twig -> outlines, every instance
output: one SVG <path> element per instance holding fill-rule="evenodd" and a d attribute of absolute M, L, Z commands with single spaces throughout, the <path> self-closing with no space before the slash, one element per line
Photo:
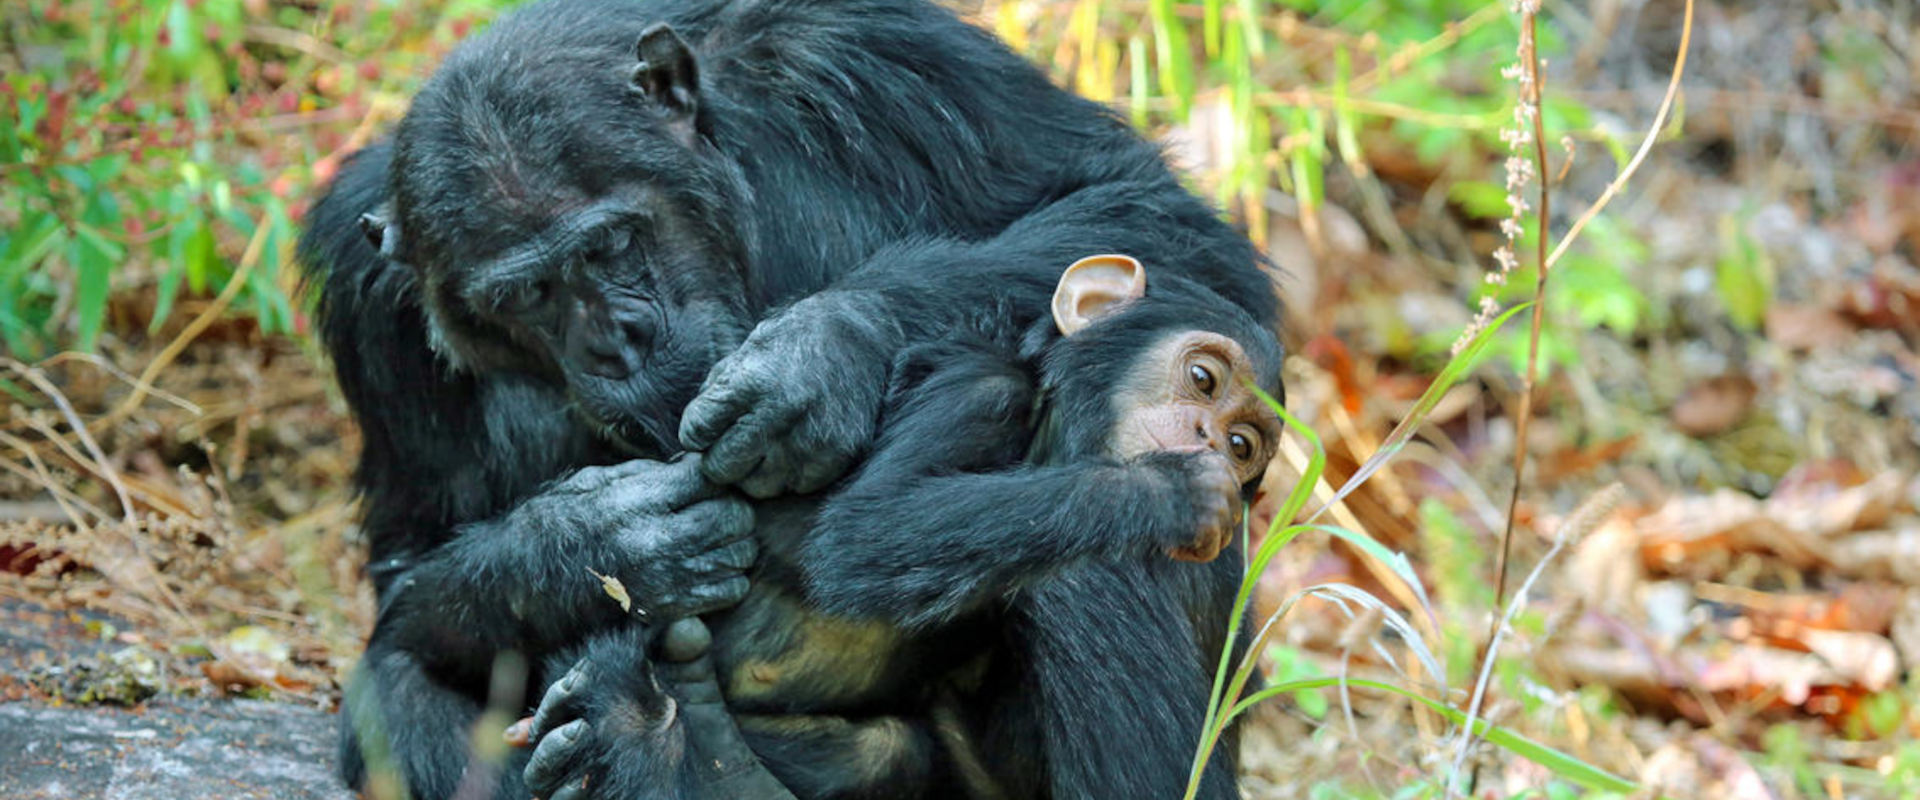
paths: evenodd
<path fill-rule="evenodd" d="M 139 380 L 99 354 L 77 351 L 63 351 L 37 362 L 34 366 L 43 370 L 53 367 L 70 360 L 80 361 L 93 365 L 112 377 L 130 386 L 137 385 Z M 200 406 L 181 396 L 152 386 L 147 389 L 152 396 L 197 416 L 204 413 Z"/>
<path fill-rule="evenodd" d="M 1550 226 L 1550 193 L 1541 105 L 1543 77 L 1540 73 L 1536 34 L 1538 5 L 1520 2 L 1522 17 L 1521 41 L 1522 63 L 1528 77 L 1525 101 L 1533 107 L 1532 119 L 1535 171 L 1539 183 L 1536 282 L 1531 313 L 1528 355 L 1515 422 L 1514 477 L 1496 564 L 1494 607 L 1503 605 L 1513 531 L 1528 449 L 1527 436 L 1531 414 L 1532 397 L 1537 381 L 1539 347 L 1545 313 L 1545 301 L 1550 268 L 1546 255 L 1546 243 Z M 1489 634 L 1490 643 L 1497 630 Z"/>
<path fill-rule="evenodd" d="M 1694 12 L 1694 0 L 1685 0 L 1680 43 L 1666 93 L 1643 142 L 1630 161 L 1607 187 L 1596 202 L 1575 221 L 1543 264 L 1543 272 L 1558 261 L 1584 228 L 1613 198 L 1637 170 L 1653 146 L 1665 124 L 1679 90 L 1689 49 Z"/>
<path fill-rule="evenodd" d="M 261 25 L 248 25 L 243 30 L 243 40 L 261 43 L 298 51 L 319 60 L 337 64 L 352 62 L 352 56 L 308 33 L 275 26 Z"/>
<path fill-rule="evenodd" d="M 66 397 L 41 371 L 9 358 L 0 361 L 12 371 L 20 375 L 51 399 L 92 459 L 94 464 L 89 468 L 112 487 L 121 506 L 124 520 L 131 527 L 135 522 L 135 512 L 125 486 L 100 447 Z M 85 459 L 75 458 L 76 462 L 86 465 Z M 56 431 L 50 437 L 58 441 L 59 437 Z"/>
<path fill-rule="evenodd" d="M 1549 563 L 1563 550 L 1567 543 L 1582 538 L 1609 515 L 1625 495 L 1620 483 L 1612 483 L 1602 489 L 1577 508 L 1559 527 L 1549 550 L 1535 565 L 1496 621 L 1461 728 L 1459 743 L 1446 785 L 1450 793 L 1456 785 L 1459 773 L 1465 762 L 1472 743 L 1478 738 L 1473 731 L 1474 723 L 1480 716 L 1498 648 L 1513 619 L 1525 604 L 1528 594 Z"/>
<path fill-rule="evenodd" d="M 89 532 L 93 530 L 82 510 L 98 519 L 108 519 L 104 512 L 62 486 L 40 458 L 32 443 L 5 431 L 0 431 L 0 442 L 12 446 L 26 458 L 31 468 L 24 467 L 10 460 L 0 459 L 0 466 L 29 481 L 37 483 L 44 488 L 79 530 Z"/>
<path fill-rule="evenodd" d="M 270 220 L 263 215 L 257 222 L 254 233 L 243 254 L 239 266 L 219 295 L 166 346 L 142 372 L 130 395 L 111 412 L 96 423 L 103 426 L 112 425 L 130 416 L 144 400 L 158 375 L 194 340 L 224 312 L 245 284 L 261 257 L 270 227 Z"/>

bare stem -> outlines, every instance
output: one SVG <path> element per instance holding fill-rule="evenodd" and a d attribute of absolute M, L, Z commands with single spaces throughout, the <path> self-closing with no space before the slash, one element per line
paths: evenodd
<path fill-rule="evenodd" d="M 1543 77 L 1540 73 L 1536 37 L 1537 13 L 1523 5 L 1521 39 L 1522 62 L 1528 77 L 1525 101 L 1533 106 L 1532 118 L 1535 172 L 1539 184 L 1536 283 L 1533 300 L 1527 361 L 1516 419 L 1513 470 L 1514 474 L 1496 568 L 1494 606 L 1498 608 L 1505 603 L 1505 590 L 1515 518 L 1528 453 L 1527 440 L 1533 394 L 1537 380 L 1539 348 L 1544 319 L 1547 284 L 1550 272 L 1547 251 L 1550 217 L 1550 189 L 1546 159 L 1546 144 L 1541 104 Z M 1495 616 L 1487 641 L 1492 642 L 1501 620 Z"/>

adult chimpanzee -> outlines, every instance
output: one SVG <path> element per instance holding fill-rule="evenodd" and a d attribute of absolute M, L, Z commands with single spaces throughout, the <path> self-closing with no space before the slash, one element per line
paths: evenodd
<path fill-rule="evenodd" d="M 1125 256 L 1098 256 L 1079 261 L 1061 277 L 1051 316 L 1017 341 L 1013 331 L 977 331 L 907 352 L 899 366 L 872 456 L 812 514 L 780 506 L 759 525 L 766 552 L 747 600 L 713 616 L 721 687 L 753 753 L 802 797 L 1040 796 L 1047 789 L 1043 768 L 1022 757 L 1038 727 L 1022 701 L 1036 691 L 1025 632 L 1008 629 L 1009 616 L 1037 612 L 1019 596 L 1086 562 L 1176 558 L 1210 562 L 1237 533 L 1237 513 L 1256 489 L 1279 438 L 1279 421 L 1249 386 L 1278 394 L 1280 357 L 1273 334 L 1219 296 L 1167 276 L 1147 292 L 1144 268 Z M 529 731 L 541 741 L 527 769 L 528 787 L 545 797 L 721 797 L 701 776 L 706 763 L 740 759 L 729 740 L 704 753 L 698 724 L 678 726 L 672 705 L 646 684 L 644 636 L 612 634 L 548 692 Z M 1166 574 L 1202 585 L 1230 604 L 1240 569 L 1238 555 L 1217 564 L 1165 565 Z M 1218 618 L 1187 621 L 1184 638 L 1156 644 L 1187 653 L 1218 653 L 1225 630 Z M 1144 782 L 1106 789 L 1125 796 L 1172 796 L 1182 784 Z M 1208 671 L 1194 658 L 1183 675 L 1159 675 L 1203 694 Z M 1133 724 L 1180 726 L 1184 720 L 1144 718 Z M 685 754 L 684 765 L 660 761 L 659 753 Z"/>
<path fill-rule="evenodd" d="M 896 354 L 1001 303 L 1023 324 L 1044 314 L 1059 265 L 1087 252 L 1118 250 L 1172 266 L 1269 324 L 1277 309 L 1249 245 L 1179 186 L 1149 145 L 1104 109 L 1066 94 L 987 35 L 920 0 L 549 1 L 525 8 L 458 49 L 423 89 L 392 139 L 352 159 L 312 214 L 301 252 L 322 285 L 321 331 L 364 437 L 359 473 L 379 618 L 345 699 L 344 771 L 355 784 L 364 778 L 363 750 L 396 766 L 415 797 L 435 798 L 493 778 L 468 756 L 468 731 L 490 694 L 508 704 L 523 686 L 491 680 L 520 655 L 537 660 L 625 618 L 581 578 L 588 567 L 617 578 L 653 619 L 708 611 L 742 597 L 752 512 L 699 479 L 698 470 L 759 495 L 821 488 L 868 447 Z M 1224 617 L 1179 580 L 1135 564 L 1093 585 L 1057 581 L 1033 592 L 1037 701 L 1042 757 L 1061 794 L 1184 770 L 1191 732 L 1167 726 L 1133 729 L 1131 719 L 1199 718 L 1198 694 L 1163 675 L 1185 675 L 1197 655 L 1164 646 L 1175 619 Z M 681 448 L 675 432 L 708 455 L 658 464 Z M 497 786 L 505 797 L 523 793 L 510 769 Z M 681 413 L 711 367 L 703 397 Z"/>

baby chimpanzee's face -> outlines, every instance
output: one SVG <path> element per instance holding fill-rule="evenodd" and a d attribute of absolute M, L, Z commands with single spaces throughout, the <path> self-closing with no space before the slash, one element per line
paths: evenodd
<path fill-rule="evenodd" d="M 1172 273 L 1154 277 L 1151 290 L 1145 268 L 1135 260 L 1118 254 L 1085 257 L 1064 271 L 1053 300 L 1053 319 L 1062 339 L 1056 366 L 1067 370 L 1060 381 L 1084 383 L 1103 395 L 1105 407 L 1098 416 L 1105 452 L 1124 461 L 1152 452 L 1216 453 L 1225 459 L 1239 484 L 1250 488 L 1258 483 L 1279 442 L 1281 424 L 1254 387 L 1278 396 L 1280 348 L 1272 333 L 1256 324 L 1235 304 Z"/>
<path fill-rule="evenodd" d="M 1211 450 L 1228 458 L 1241 484 L 1257 482 L 1278 445 L 1280 431 L 1278 419 L 1248 384 L 1259 380 L 1242 345 L 1228 337 L 1205 329 L 1168 332 L 1146 350 L 1128 374 L 1116 397 L 1117 416 L 1111 444 L 1115 455 L 1125 459 L 1155 451 L 1177 452 Z"/>

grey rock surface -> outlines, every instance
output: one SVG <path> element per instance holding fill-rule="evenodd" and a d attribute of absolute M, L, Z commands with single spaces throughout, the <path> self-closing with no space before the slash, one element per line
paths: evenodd
<path fill-rule="evenodd" d="M 336 719 L 328 713 L 291 704 L 245 700 L 215 700 L 160 697 L 135 710 L 99 706 L 55 707 L 30 701 L 0 704 L 0 798 L 11 800 L 98 798 L 105 800 L 197 800 L 201 798 L 235 798 L 347 800 L 356 796 L 342 785 L 332 769 Z"/>

